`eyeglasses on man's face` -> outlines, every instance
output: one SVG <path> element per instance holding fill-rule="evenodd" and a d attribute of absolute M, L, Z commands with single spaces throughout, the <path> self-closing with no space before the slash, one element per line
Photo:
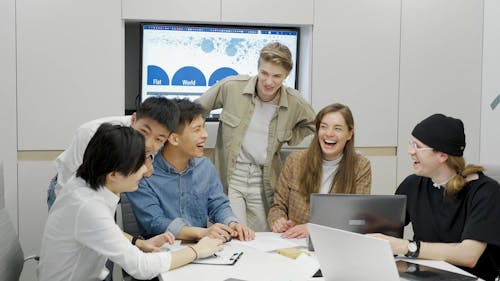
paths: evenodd
<path fill-rule="evenodd" d="M 413 149 L 416 152 L 428 150 L 433 150 L 433 148 L 429 147 L 419 147 L 416 142 L 410 140 L 409 143 L 409 148 Z"/>

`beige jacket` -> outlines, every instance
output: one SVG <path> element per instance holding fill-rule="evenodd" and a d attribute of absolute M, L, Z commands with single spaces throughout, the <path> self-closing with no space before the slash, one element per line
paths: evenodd
<path fill-rule="evenodd" d="M 226 194 L 228 184 L 234 169 L 240 151 L 243 138 L 253 114 L 255 103 L 257 76 L 251 77 L 247 75 L 230 76 L 216 84 L 195 101 L 204 106 L 206 116 L 213 109 L 223 108 L 220 118 L 215 151 L 214 161 L 222 181 Z M 303 99 L 298 91 L 284 85 L 280 88 L 281 98 L 275 115 L 272 119 L 269 126 L 267 158 L 263 170 L 263 178 L 265 194 L 273 194 L 275 185 L 281 168 L 281 161 L 279 152 L 283 144 L 297 145 L 308 135 L 313 133 L 315 129 L 314 123 L 315 113 L 311 106 Z M 271 207 L 273 196 L 269 196 L 267 204 Z"/>

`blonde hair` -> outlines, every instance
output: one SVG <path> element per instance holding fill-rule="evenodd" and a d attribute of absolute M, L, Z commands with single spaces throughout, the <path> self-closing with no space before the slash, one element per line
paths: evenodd
<path fill-rule="evenodd" d="M 336 103 L 327 106 L 318 112 L 315 120 L 316 130 L 314 137 L 309 147 L 302 160 L 308 164 L 303 167 L 300 172 L 300 178 L 299 183 L 301 194 L 308 202 L 310 194 L 319 192 L 322 175 L 322 165 L 323 161 L 322 152 L 319 142 L 318 133 L 323 117 L 327 114 L 335 112 L 339 112 L 343 117 L 347 125 L 349 132 L 352 132 L 354 128 L 354 121 L 352 113 L 348 107 L 340 103 Z M 355 164 L 358 158 L 354 148 L 354 132 L 352 137 L 345 145 L 343 152 L 343 156 L 341 160 L 332 184 L 331 189 L 337 183 L 340 188 L 339 193 L 354 194 L 356 190 L 355 185 L 355 177 L 354 172 L 355 168 Z"/>
<path fill-rule="evenodd" d="M 261 49 L 258 64 L 259 68 L 262 61 L 270 62 L 280 66 L 284 68 L 288 73 L 292 70 L 293 66 L 293 62 L 292 58 L 291 53 L 288 47 L 278 42 L 274 42 L 268 44 Z"/>
<path fill-rule="evenodd" d="M 449 167 L 457 172 L 457 175 L 450 180 L 446 185 L 445 190 L 446 194 L 450 195 L 454 195 L 461 191 L 467 183 L 466 179 L 469 175 L 485 171 L 484 167 L 476 165 L 471 164 L 465 165 L 465 159 L 461 156 L 455 156 L 449 155 L 446 163 Z"/>

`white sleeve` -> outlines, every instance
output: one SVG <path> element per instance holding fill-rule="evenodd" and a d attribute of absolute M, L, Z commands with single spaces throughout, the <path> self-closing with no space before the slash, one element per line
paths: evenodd
<path fill-rule="evenodd" d="M 56 195 L 60 191 L 61 187 L 67 183 L 71 177 L 75 175 L 78 168 L 81 164 L 83 160 L 83 156 L 86 148 L 90 140 L 95 132 L 93 129 L 87 127 L 81 126 L 76 132 L 69 147 L 56 159 L 57 180 L 56 191 Z"/>
<path fill-rule="evenodd" d="M 124 235 L 122 231 L 116 224 L 108 209 L 104 205 L 94 202 L 87 202 L 78 212 L 75 218 L 75 237 L 77 241 L 96 252 L 108 258 L 121 266 L 124 270 L 135 278 L 142 279 L 150 279 L 161 273 L 169 270 L 171 262 L 171 254 L 168 252 L 148 253 L 144 253 L 131 243 Z"/>

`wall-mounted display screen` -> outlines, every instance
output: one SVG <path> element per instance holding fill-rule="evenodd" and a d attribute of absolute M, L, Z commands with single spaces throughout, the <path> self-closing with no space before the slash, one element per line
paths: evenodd
<path fill-rule="evenodd" d="M 296 89 L 297 63 L 299 36 L 299 30 L 293 28 L 225 26 L 201 25 L 163 24 L 142 23 L 142 75 L 141 90 L 142 100 L 153 95 L 161 95 L 170 98 L 184 98 L 195 99 L 220 80 L 230 75 L 243 74 L 256 75 L 259 52 L 268 43 L 277 41 L 283 43 L 291 50 L 294 67 L 284 83 Z"/>

